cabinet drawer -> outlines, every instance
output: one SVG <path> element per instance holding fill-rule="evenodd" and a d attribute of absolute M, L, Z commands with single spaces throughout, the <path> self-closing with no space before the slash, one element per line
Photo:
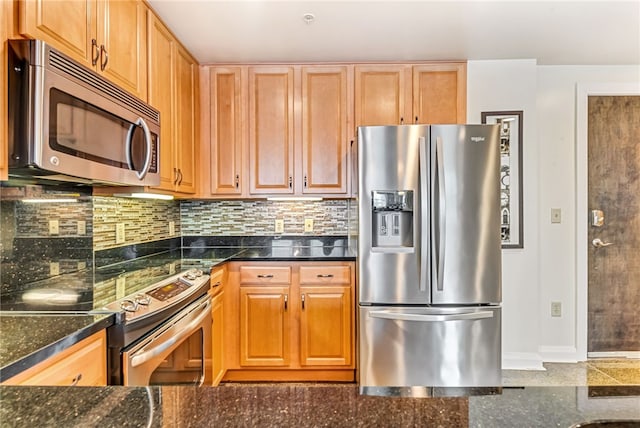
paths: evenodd
<path fill-rule="evenodd" d="M 3 383 L 7 385 L 33 385 L 56 386 L 69 386 L 73 385 L 84 386 L 106 386 L 106 335 L 104 330 L 83 340 L 70 348 L 21 373 Z"/>
<path fill-rule="evenodd" d="M 351 280 L 350 270 L 350 266 L 300 266 L 300 284 L 349 284 Z"/>
<path fill-rule="evenodd" d="M 250 266 L 240 267 L 240 285 L 249 284 L 255 285 L 258 284 L 289 284 L 291 281 L 291 268 L 289 267 Z"/>

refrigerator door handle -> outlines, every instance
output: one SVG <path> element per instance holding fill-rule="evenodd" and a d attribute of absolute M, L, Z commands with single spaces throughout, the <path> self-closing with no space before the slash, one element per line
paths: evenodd
<path fill-rule="evenodd" d="M 420 206 L 421 217 L 419 222 L 420 226 L 420 244 L 418 282 L 418 289 L 423 292 L 427 292 L 428 274 L 428 253 L 429 231 L 427 227 L 429 220 L 429 207 L 428 186 L 428 178 L 427 174 L 429 170 L 428 166 L 425 137 L 419 137 L 419 175 L 421 192 L 420 193 Z"/>
<path fill-rule="evenodd" d="M 438 291 L 443 291 L 444 265 L 444 258 L 446 239 L 446 204 L 444 168 L 443 155 L 443 145 L 442 138 L 438 136 L 435 142 L 435 149 L 432 183 L 432 195 L 435 195 L 435 176 L 437 173 L 437 212 L 432 213 L 431 220 L 432 236 L 431 245 L 431 249 L 433 265 L 433 276 L 434 282 Z"/>
<path fill-rule="evenodd" d="M 373 311 L 368 313 L 369 317 L 383 319 L 407 321 L 430 322 L 437 322 L 461 320 L 479 320 L 493 317 L 493 311 L 485 311 L 450 314 L 430 314 L 408 313 L 403 313 L 387 311 Z"/>

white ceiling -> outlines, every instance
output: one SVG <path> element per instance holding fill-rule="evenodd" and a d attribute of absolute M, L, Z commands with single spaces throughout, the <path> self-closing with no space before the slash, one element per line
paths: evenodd
<path fill-rule="evenodd" d="M 239 0 L 231 1 L 209 0 L 147 0 L 180 40 L 201 63 L 239 62 L 376 61 L 523 59 L 536 59 L 539 64 L 573 64 L 577 65 L 640 64 L 640 1 L 518 1 L 459 0 L 385 1 L 311 1 Z M 308 25 L 303 19 L 304 13 L 314 13 L 315 21 Z"/>

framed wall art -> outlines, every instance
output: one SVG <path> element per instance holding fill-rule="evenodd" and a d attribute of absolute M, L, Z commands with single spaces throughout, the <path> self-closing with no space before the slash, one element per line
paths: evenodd
<path fill-rule="evenodd" d="M 523 198 L 522 192 L 523 186 L 522 173 L 523 111 L 495 111 L 481 113 L 481 120 L 483 124 L 500 124 L 501 169 L 500 173 L 501 193 L 501 207 L 500 211 L 501 223 L 501 234 L 502 248 L 523 248 Z"/>

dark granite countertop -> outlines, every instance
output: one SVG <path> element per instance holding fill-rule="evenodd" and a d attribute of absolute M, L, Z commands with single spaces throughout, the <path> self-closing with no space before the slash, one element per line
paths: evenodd
<path fill-rule="evenodd" d="M 0 387 L 0 425 L 15 427 L 51 426 L 114 427 L 176 426 L 185 427 L 457 427 L 491 428 L 514 427 L 570 427 L 577 423 L 598 420 L 634 420 L 640 425 L 640 399 L 638 387 L 618 387 L 615 395 L 602 394 L 597 387 L 539 387 L 505 388 L 498 395 L 460 396 L 434 396 L 419 398 L 362 396 L 355 385 L 318 384 L 272 385 L 230 384 L 217 387 L 189 387 L 169 386 L 144 388 L 140 387 Z"/>
<path fill-rule="evenodd" d="M 0 312 L 0 333 L 1 337 L 0 356 L 0 381 L 5 380 L 59 352 L 63 351 L 83 339 L 114 324 L 117 314 L 92 314 L 80 313 L 8 312 Z"/>

